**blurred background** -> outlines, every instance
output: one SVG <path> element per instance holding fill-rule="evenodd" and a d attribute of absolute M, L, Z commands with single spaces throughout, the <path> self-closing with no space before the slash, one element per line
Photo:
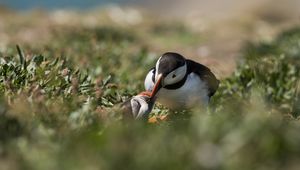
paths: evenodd
<path fill-rule="evenodd" d="M 245 41 L 271 41 L 273 37 L 281 31 L 299 23 L 300 11 L 300 1 L 296 0 L 256 0 L 250 1 L 242 0 L 226 0 L 222 1 L 214 0 L 190 0 L 186 1 L 152 0 L 90 0 L 84 1 L 78 0 L 70 1 L 66 0 L 56 1 L 45 0 L 41 1 L 35 0 L 0 0 L 0 7 L 1 16 L 0 25 L 2 39 L 1 45 L 7 44 L 8 39 L 4 32 L 4 28 L 7 24 L 3 14 L 7 11 L 21 13 L 20 15 L 40 15 L 32 18 L 41 19 L 41 22 L 47 20 L 46 25 L 52 23 L 51 27 L 55 27 L 56 23 L 68 25 L 79 22 L 88 27 L 98 25 L 108 21 L 107 19 L 122 27 L 129 26 L 142 31 L 149 21 L 153 22 L 156 18 L 165 23 L 167 29 L 179 29 L 167 21 L 180 21 L 184 27 L 200 34 L 199 41 L 191 43 L 188 47 L 183 43 L 169 46 L 159 44 L 165 42 L 151 42 L 153 38 L 148 40 L 152 47 L 159 53 L 166 50 L 182 52 L 188 56 L 209 65 L 217 65 L 216 72 L 226 75 L 230 74 L 235 66 L 235 61 L 239 54 L 241 47 Z M 24 29 L 19 33 L 16 34 L 18 40 L 34 40 L 36 34 L 42 40 L 48 36 L 40 33 L 49 29 L 41 23 L 37 23 L 36 30 Z M 173 41 L 167 34 L 160 39 L 166 39 L 167 42 Z M 30 32 L 31 37 L 29 38 L 28 32 Z M 105 14 L 107 18 L 102 18 Z"/>
<path fill-rule="evenodd" d="M 300 81 L 300 0 L 294 0 L 111 0 L 0 0 L 0 170 L 46 170 L 61 169 L 65 170 L 134 169 L 162 169 L 249 170 L 280 170 L 285 169 L 298 170 L 300 166 Z M 167 51 L 174 51 L 208 66 L 221 82 L 218 91 L 212 98 L 209 110 L 194 110 L 173 112 L 157 103 L 150 116 L 157 120 L 156 124 L 120 121 L 119 104 L 143 90 L 143 82 L 148 70 L 154 66 L 158 56 Z M 167 115 L 167 120 L 159 119 Z"/>

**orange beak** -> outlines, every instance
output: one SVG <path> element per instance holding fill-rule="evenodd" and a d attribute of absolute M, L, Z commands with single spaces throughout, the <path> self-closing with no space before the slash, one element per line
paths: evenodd
<path fill-rule="evenodd" d="M 137 95 L 145 96 L 149 97 L 150 99 L 150 97 L 152 93 L 153 92 L 148 91 L 144 91 L 140 93 Z"/>
<path fill-rule="evenodd" d="M 158 75 L 158 79 L 154 86 L 154 87 L 150 96 L 150 98 L 156 97 L 155 96 L 156 94 L 162 86 L 161 82 L 163 77 L 162 75 Z"/>

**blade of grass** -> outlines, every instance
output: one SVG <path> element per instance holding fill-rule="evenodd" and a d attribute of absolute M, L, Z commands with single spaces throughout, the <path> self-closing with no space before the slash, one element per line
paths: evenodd
<path fill-rule="evenodd" d="M 27 67 L 27 65 L 26 60 L 22 52 L 20 47 L 18 46 L 20 45 L 16 45 L 16 46 L 20 60 L 21 66 L 22 64 L 24 71 Z"/>

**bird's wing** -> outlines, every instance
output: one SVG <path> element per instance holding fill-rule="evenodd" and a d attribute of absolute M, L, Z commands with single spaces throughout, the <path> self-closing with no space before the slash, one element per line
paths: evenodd
<path fill-rule="evenodd" d="M 220 82 L 211 71 L 209 68 L 201 64 L 191 60 L 187 60 L 188 68 L 189 68 L 188 72 L 190 73 L 193 72 L 198 75 L 199 75 L 201 79 L 207 82 L 207 84 L 209 92 L 209 97 L 213 96 L 216 91 L 217 90 L 219 86 L 219 82 Z"/>
<path fill-rule="evenodd" d="M 154 83 L 155 79 L 154 81 L 155 75 L 155 67 L 153 67 L 148 73 L 145 79 L 144 86 L 145 86 L 145 90 L 148 91 L 152 91 L 152 90 L 154 86 Z"/>

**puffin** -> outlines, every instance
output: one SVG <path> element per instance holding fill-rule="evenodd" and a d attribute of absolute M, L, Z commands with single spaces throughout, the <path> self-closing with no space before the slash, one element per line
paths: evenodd
<path fill-rule="evenodd" d="M 219 86 L 219 81 L 209 68 L 201 64 L 189 59 L 187 59 L 180 54 L 175 52 L 166 52 L 157 60 L 156 64 L 148 73 L 145 79 L 144 83 L 146 91 L 151 92 L 150 98 L 155 96 L 158 102 L 170 109 L 175 110 L 190 109 L 194 107 L 200 107 L 208 105 L 211 97 L 215 94 Z"/>
<path fill-rule="evenodd" d="M 153 108 L 155 101 L 156 97 L 154 95 L 151 99 L 151 93 L 146 91 L 144 91 L 133 97 L 121 104 L 121 112 L 123 116 L 123 119 L 130 120 L 148 120 L 148 117 Z"/>

